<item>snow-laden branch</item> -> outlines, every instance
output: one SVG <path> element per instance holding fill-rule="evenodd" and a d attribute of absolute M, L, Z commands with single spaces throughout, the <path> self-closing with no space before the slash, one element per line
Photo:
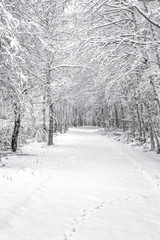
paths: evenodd
<path fill-rule="evenodd" d="M 49 69 L 50 72 L 54 70 L 54 69 L 61 68 L 74 68 L 77 69 L 75 68 L 86 69 L 94 71 L 93 70 L 93 69 L 88 67 L 75 65 L 58 65 L 56 66 L 52 67 L 54 68 Z"/>
<path fill-rule="evenodd" d="M 43 82 L 46 82 L 36 74 L 34 73 L 30 70 L 23 66 L 20 67 L 22 68 L 29 73 L 38 79 Z"/>
<path fill-rule="evenodd" d="M 132 7 L 135 8 L 146 20 L 156 27 L 160 29 L 160 25 L 155 22 L 148 17 L 142 10 L 135 5 Z"/>
<path fill-rule="evenodd" d="M 87 30 L 92 30 L 105 27 L 116 24 L 122 22 L 129 21 L 133 22 L 133 20 L 129 18 L 125 18 L 127 19 L 121 19 L 117 21 L 112 22 L 105 24 L 93 27 L 94 28 L 86 29 Z"/>

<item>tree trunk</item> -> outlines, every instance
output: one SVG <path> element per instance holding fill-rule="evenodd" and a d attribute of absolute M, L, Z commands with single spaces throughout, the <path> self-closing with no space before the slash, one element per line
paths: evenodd
<path fill-rule="evenodd" d="M 149 133 L 150 137 L 151 151 L 154 151 L 155 149 L 154 133 L 153 123 L 152 125 L 153 122 L 152 119 L 152 116 L 149 104 L 148 104 L 144 102 L 145 105 L 147 109 L 148 115 L 148 119 Z"/>
<path fill-rule="evenodd" d="M 135 125 L 135 119 L 134 112 L 132 108 L 130 108 L 130 118 L 131 116 L 130 121 L 130 128 L 132 135 L 132 137 L 135 137 L 136 126 Z"/>
<path fill-rule="evenodd" d="M 143 139 L 144 144 L 146 141 L 146 137 L 145 124 L 143 114 L 143 107 L 141 104 L 141 119 L 142 125 Z"/>
<path fill-rule="evenodd" d="M 142 124 L 140 115 L 138 107 L 138 103 L 136 106 L 137 114 L 138 125 L 139 131 L 139 136 L 142 137 Z"/>
<path fill-rule="evenodd" d="M 66 106 L 65 113 L 65 117 L 64 130 L 65 134 L 68 130 L 69 121 L 68 116 L 68 110 Z"/>
<path fill-rule="evenodd" d="M 156 150 L 157 154 L 160 154 L 160 145 L 159 140 L 155 131 L 154 132 L 155 139 L 156 145 Z"/>
<path fill-rule="evenodd" d="M 160 101 L 159 96 L 156 90 L 152 77 L 150 77 L 150 85 L 152 86 L 153 92 L 155 98 L 156 104 L 157 102 L 158 113 L 160 116 Z"/>
<path fill-rule="evenodd" d="M 54 120 L 53 116 L 54 112 L 54 108 L 53 103 L 49 106 L 49 126 L 48 141 L 48 145 L 53 145 L 53 135 L 54 129 L 53 124 Z"/>
<path fill-rule="evenodd" d="M 122 128 L 124 133 L 126 129 L 125 126 L 125 122 L 124 118 L 125 120 L 124 114 L 124 110 L 122 104 L 121 107 L 121 112 L 122 124 Z"/>
<path fill-rule="evenodd" d="M 151 151 L 154 151 L 155 149 L 155 143 L 154 139 L 153 128 L 151 122 L 149 122 L 149 127 L 150 141 L 151 147 Z"/>
<path fill-rule="evenodd" d="M 47 134 L 46 120 L 46 110 L 44 102 L 43 104 L 43 108 L 42 112 L 43 116 L 43 124 L 42 122 L 43 126 L 42 128 L 43 128 L 42 136 L 42 140 L 45 141 L 46 141 L 46 134 L 47 136 L 46 132 Z"/>
<path fill-rule="evenodd" d="M 118 113 L 116 105 L 114 106 L 115 114 L 115 122 L 116 128 L 119 128 L 119 124 Z"/>
<path fill-rule="evenodd" d="M 11 147 L 13 152 L 16 152 L 17 151 L 18 137 L 20 126 L 20 113 L 17 113 L 15 110 L 15 123 L 13 132 L 12 136 Z"/>
<path fill-rule="evenodd" d="M 42 109 L 43 115 L 43 129 L 46 133 L 47 128 L 46 125 L 46 108 L 45 104 L 46 98 L 44 95 L 43 100 L 43 111 Z"/>
<path fill-rule="evenodd" d="M 63 108 L 61 103 L 60 110 L 60 126 L 59 124 L 60 128 L 60 130 L 59 128 L 61 135 L 63 132 Z"/>

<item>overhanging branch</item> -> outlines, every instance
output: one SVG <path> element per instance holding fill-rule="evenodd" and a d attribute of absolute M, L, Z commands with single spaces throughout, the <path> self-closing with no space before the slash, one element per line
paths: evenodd
<path fill-rule="evenodd" d="M 155 22 L 148 17 L 146 15 L 143 11 L 136 6 L 133 6 L 133 8 L 135 8 L 146 20 L 156 27 L 160 29 L 160 25 Z"/>

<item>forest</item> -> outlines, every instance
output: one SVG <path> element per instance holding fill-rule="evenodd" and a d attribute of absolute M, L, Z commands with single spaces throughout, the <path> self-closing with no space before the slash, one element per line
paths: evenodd
<path fill-rule="evenodd" d="M 131 0 L 30 0 L 0 0 L 0 152 L 11 151 L 16 152 L 22 144 L 26 143 L 33 139 L 46 142 L 52 146 L 54 142 L 54 136 L 57 132 L 64 133 L 72 126 L 78 127 L 88 125 L 98 126 L 108 132 L 112 130 L 128 134 L 131 138 L 135 138 L 143 144 L 149 143 L 151 151 L 160 152 L 160 27 L 160 1 Z"/>
<path fill-rule="evenodd" d="M 160 231 L 160 0 L 0 0 L 0 240 L 160 240 Z"/>

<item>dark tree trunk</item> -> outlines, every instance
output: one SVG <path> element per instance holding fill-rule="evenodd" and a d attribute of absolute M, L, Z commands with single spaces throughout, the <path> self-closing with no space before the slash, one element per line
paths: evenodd
<path fill-rule="evenodd" d="M 53 116 L 54 112 L 54 107 L 52 103 L 49 108 L 51 108 L 49 110 L 50 114 L 49 121 L 49 128 L 48 141 L 48 145 L 53 145 L 53 137 L 54 127 L 53 126 L 54 120 Z"/>
<path fill-rule="evenodd" d="M 77 114 L 78 116 L 77 111 L 77 109 L 75 107 L 73 111 L 74 111 L 74 125 L 76 128 L 78 124 L 77 119 Z"/>
<path fill-rule="evenodd" d="M 54 121 L 53 125 L 54 124 L 53 128 L 54 127 L 53 131 L 55 132 L 53 133 L 56 133 L 58 128 L 57 117 L 57 113 L 54 120 Z"/>
<path fill-rule="evenodd" d="M 104 109 L 102 107 L 101 112 L 101 127 L 105 127 L 104 128 L 106 127 L 105 118 Z"/>
<path fill-rule="evenodd" d="M 43 129 L 46 133 L 47 130 L 46 123 L 46 109 L 45 102 L 46 100 L 44 96 L 43 98 L 43 111 L 42 109 L 43 115 Z"/>
<path fill-rule="evenodd" d="M 147 107 L 148 117 L 148 123 L 149 131 L 150 139 L 151 151 L 154 151 L 155 149 L 154 133 L 154 129 L 153 125 L 152 116 L 151 112 L 150 107 L 147 103 L 145 103 L 146 109 Z"/>
<path fill-rule="evenodd" d="M 63 110 L 61 105 L 60 107 L 60 117 L 59 126 L 59 130 L 62 135 L 63 132 Z"/>
<path fill-rule="evenodd" d="M 11 147 L 13 152 L 16 152 L 17 148 L 18 141 L 18 137 L 20 126 L 20 119 L 21 121 L 20 117 L 20 113 L 15 112 L 15 123 L 13 132 L 12 137 Z"/>
<path fill-rule="evenodd" d="M 138 105 L 136 105 L 137 114 L 138 126 L 139 132 L 139 136 L 142 137 L 142 125 L 140 113 L 138 107 Z"/>
<path fill-rule="evenodd" d="M 125 124 L 124 110 L 122 104 L 121 106 L 121 111 L 122 123 L 122 127 L 124 133 L 126 129 Z"/>
<path fill-rule="evenodd" d="M 69 121 L 68 116 L 68 111 L 66 107 L 65 116 L 65 118 L 64 129 L 65 134 L 68 130 Z"/>
<path fill-rule="evenodd" d="M 149 127 L 150 141 L 151 147 L 151 151 L 154 151 L 155 149 L 155 144 L 154 137 L 152 124 L 149 122 Z"/>
<path fill-rule="evenodd" d="M 146 140 L 146 131 L 145 133 L 146 129 L 144 120 L 143 111 L 143 105 L 141 105 L 141 118 L 142 126 L 143 140 L 145 144 Z"/>
<path fill-rule="evenodd" d="M 133 109 L 131 107 L 130 112 L 131 120 L 129 121 L 131 121 L 130 125 L 132 136 L 133 137 L 135 137 L 136 126 L 135 125 L 135 118 Z"/>
<path fill-rule="evenodd" d="M 160 145 L 159 140 L 155 131 L 154 132 L 155 139 L 156 145 L 156 150 L 157 154 L 160 154 Z"/>
<path fill-rule="evenodd" d="M 83 118 L 81 112 L 79 112 L 79 119 L 78 117 L 79 124 L 77 125 L 82 126 L 83 126 Z"/>
<path fill-rule="evenodd" d="M 116 128 L 119 128 L 119 124 L 118 113 L 116 105 L 114 106 L 115 114 L 115 122 Z"/>

